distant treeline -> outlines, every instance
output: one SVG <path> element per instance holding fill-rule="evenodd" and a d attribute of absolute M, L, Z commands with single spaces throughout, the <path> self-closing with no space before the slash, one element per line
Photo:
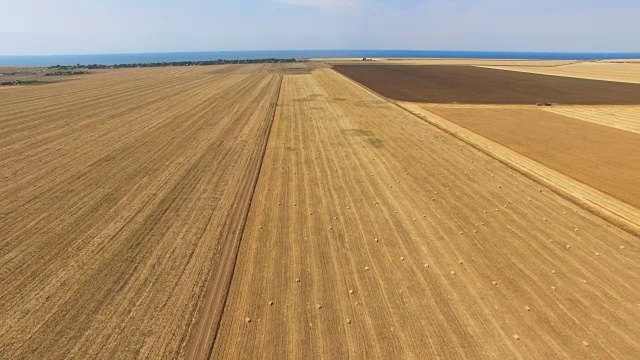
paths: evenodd
<path fill-rule="evenodd" d="M 88 71 L 57 71 L 53 72 L 43 74 L 46 76 L 64 76 L 79 75 L 88 74 Z"/>
<path fill-rule="evenodd" d="M 37 80 L 12 80 L 14 81 L 10 81 L 0 82 L 0 86 L 12 86 L 31 85 L 36 85 L 45 84 L 45 82 Z"/>
<path fill-rule="evenodd" d="M 192 61 L 170 62 L 142 63 L 119 64 L 113 65 L 102 65 L 98 64 L 82 65 L 80 64 L 68 66 L 57 65 L 49 67 L 51 69 L 69 70 L 78 69 L 99 69 L 122 68 L 160 67 L 179 66 L 205 66 L 214 65 L 237 64 L 248 64 L 271 63 L 294 63 L 298 61 L 294 58 L 288 59 L 269 58 L 265 59 L 255 59 L 233 60 L 224 60 L 222 59 L 206 61 Z"/>

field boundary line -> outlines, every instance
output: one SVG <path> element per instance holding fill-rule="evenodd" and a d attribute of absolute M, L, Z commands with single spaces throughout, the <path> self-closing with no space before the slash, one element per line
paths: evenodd
<path fill-rule="evenodd" d="M 418 110 L 411 108 L 416 105 L 398 102 L 391 102 L 409 113 L 464 142 L 519 173 L 531 180 L 547 188 L 563 198 L 627 232 L 640 238 L 640 216 L 637 208 L 616 198 L 546 166 L 517 152 L 451 122 L 422 108 Z M 569 191 L 570 187 L 576 190 L 581 195 L 576 195 L 575 191 Z M 602 205 L 608 203 L 615 206 L 611 207 Z M 563 182 L 571 185 L 561 186 Z M 543 170 L 539 172 L 535 170 Z"/>
<path fill-rule="evenodd" d="M 496 160 L 533 181 L 541 185 L 570 202 L 630 234 L 636 237 L 640 237 L 640 210 L 633 206 L 578 181 L 499 144 L 452 123 L 443 118 L 429 112 L 425 109 L 420 108 L 419 112 L 407 108 L 407 106 L 418 106 L 417 103 L 400 102 L 386 97 L 341 73 L 331 68 L 334 73 L 374 95 L 389 102 L 411 115 L 462 141 L 477 150 Z M 527 162 L 534 167 L 542 170 L 548 176 L 544 177 L 529 168 L 517 163 L 513 160 L 509 160 L 509 156 L 499 154 L 499 152 L 507 154 L 521 162 Z M 582 196 L 578 196 L 558 184 L 562 182 L 568 183 L 579 190 Z M 477 140 L 483 140 L 500 151 L 492 150 L 479 144 Z M 429 119 L 423 112 L 428 112 L 430 116 L 440 119 L 440 122 Z M 601 203 L 615 204 L 615 208 L 607 207 Z"/>
<path fill-rule="evenodd" d="M 200 305 L 199 313 L 196 317 L 196 324 L 185 341 L 181 357 L 188 359 L 209 359 L 212 354 L 228 299 L 237 261 L 240 246 L 244 237 L 246 225 L 252 205 L 255 192 L 258 184 L 271 134 L 272 128 L 276 115 L 282 89 L 284 74 L 279 76 L 274 105 L 266 117 L 268 120 L 265 139 L 259 151 L 258 161 L 254 170 L 254 180 L 248 182 L 249 187 L 247 193 L 248 197 L 240 200 L 237 204 L 246 205 L 242 213 L 237 229 L 230 228 L 230 233 L 238 235 L 231 237 L 230 241 L 224 242 L 220 256 L 220 265 L 214 270 L 204 295 L 204 300 Z"/>
<path fill-rule="evenodd" d="M 561 77 L 567 78 L 592 80 L 628 84 L 640 84 L 640 80 L 625 80 L 608 78 L 605 76 L 592 76 L 576 74 L 565 74 L 567 73 L 552 74 L 541 72 L 535 72 L 538 71 L 544 71 L 541 69 L 552 69 L 562 67 L 582 64 L 587 63 L 595 63 L 593 62 L 580 62 L 576 63 L 567 64 L 543 67 L 531 65 L 470 65 L 475 67 L 491 69 L 524 73 Z M 602 63 L 606 64 L 610 63 Z M 596 62 L 601 63 L 603 62 Z"/>

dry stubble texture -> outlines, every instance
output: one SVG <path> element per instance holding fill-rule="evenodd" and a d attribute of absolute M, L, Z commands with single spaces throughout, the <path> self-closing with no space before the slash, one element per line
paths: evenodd
<path fill-rule="evenodd" d="M 263 154 L 257 145 L 265 139 L 281 76 L 266 74 L 262 66 L 233 67 L 228 66 L 110 71 L 67 83 L 7 90 L 0 99 L 0 358 L 14 359 L 103 358 L 173 358 L 179 355 L 194 324 L 208 282 L 220 260 L 222 245 L 237 235 L 232 232 L 249 203 L 240 201 Z"/>
<path fill-rule="evenodd" d="M 563 107 L 549 107 L 544 110 L 581 120 L 612 127 L 640 134 L 640 106 L 567 106 Z"/>
<path fill-rule="evenodd" d="M 228 302 L 212 358 L 279 359 L 345 358 L 380 359 L 407 358 L 610 358 L 629 359 L 640 351 L 640 314 L 638 310 L 640 271 L 637 238 L 588 213 L 492 158 L 415 117 L 330 70 L 321 68 L 310 75 L 285 76 L 280 102 L 240 252 Z"/>

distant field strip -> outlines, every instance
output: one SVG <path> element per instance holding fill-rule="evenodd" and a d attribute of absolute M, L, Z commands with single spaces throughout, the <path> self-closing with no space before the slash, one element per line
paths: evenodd
<path fill-rule="evenodd" d="M 411 65 L 466 65 L 489 66 L 516 66 L 539 67 L 550 67 L 571 64 L 577 62 L 573 60 L 532 60 L 484 59 L 380 59 L 375 62 L 378 63 L 396 64 Z"/>
<path fill-rule="evenodd" d="M 568 106 L 566 107 L 549 107 L 544 110 L 581 120 L 608 126 L 640 134 L 640 106 L 602 106 L 574 107 Z"/>
<path fill-rule="evenodd" d="M 488 66 L 482 65 L 483 67 L 522 72 L 550 75 L 558 76 L 610 81 L 633 83 L 640 83 L 640 63 L 622 63 L 600 62 L 582 62 L 580 63 L 554 67 L 542 67 L 534 66 L 530 67 L 522 66 Z"/>
<path fill-rule="evenodd" d="M 466 143 L 381 98 L 330 69 L 320 69 L 309 75 L 285 76 L 280 101 L 240 251 L 229 299 L 211 358 L 240 358 L 294 359 L 495 358 L 547 359 L 552 358 L 626 358 L 640 351 L 640 314 L 638 308 L 640 269 L 638 239 Z"/>
<path fill-rule="evenodd" d="M 77 81 L 7 90 L 0 99 L 0 355 L 6 359 L 109 358 L 179 358 L 193 333 L 209 282 L 224 259 L 225 243 L 239 241 L 239 229 L 248 208 L 247 193 L 257 171 L 281 76 L 266 74 L 262 65 L 242 67 L 198 67 L 118 70 L 95 74 Z"/>

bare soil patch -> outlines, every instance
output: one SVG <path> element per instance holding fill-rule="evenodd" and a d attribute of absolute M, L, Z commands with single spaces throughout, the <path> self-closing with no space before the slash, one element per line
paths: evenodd
<path fill-rule="evenodd" d="M 619 105 L 640 104 L 640 85 L 624 83 L 562 77 L 518 72 L 465 66 L 454 66 L 440 65 L 436 66 L 368 65 L 335 65 L 334 69 L 388 98 L 403 101 L 433 103 L 519 104 L 534 104 L 538 102 L 560 104 L 599 105 Z"/>
<path fill-rule="evenodd" d="M 640 206 L 640 135 L 612 127 L 583 121 L 557 114 L 535 109 L 484 109 L 425 107 L 431 112 L 507 147 L 591 186 L 636 206 Z"/>

